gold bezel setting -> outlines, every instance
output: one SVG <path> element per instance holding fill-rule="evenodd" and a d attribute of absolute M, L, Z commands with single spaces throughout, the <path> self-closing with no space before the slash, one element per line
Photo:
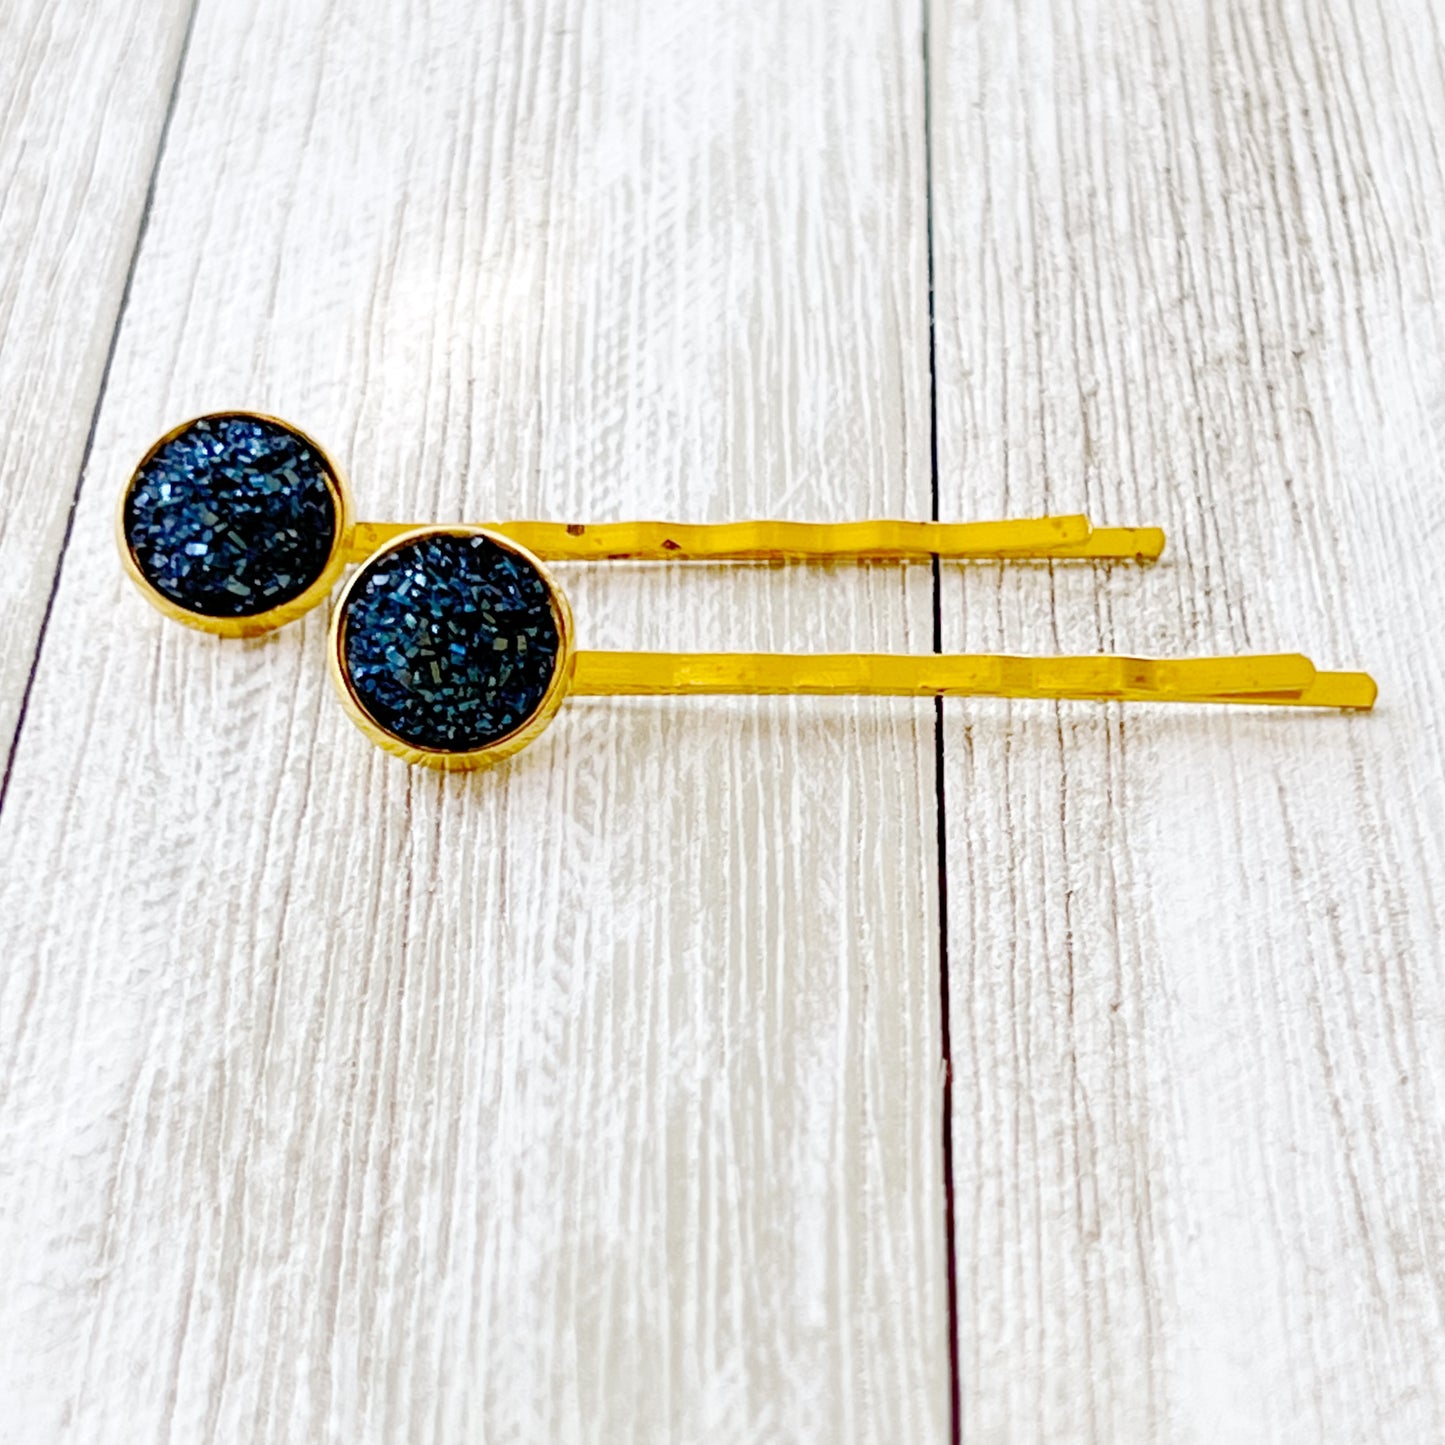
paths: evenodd
<path fill-rule="evenodd" d="M 201 413 L 173 427 L 152 443 L 137 463 L 121 493 L 115 516 L 116 534 L 124 570 L 152 606 L 171 619 L 214 635 L 237 638 L 257 637 L 283 626 L 314 608 L 330 594 L 345 565 L 354 507 L 346 479 L 329 454 L 307 431 L 279 417 L 252 409 L 237 408 Z M 143 470 L 164 446 L 200 422 L 231 417 L 251 419 L 279 426 L 302 440 L 319 458 L 333 505 L 336 525 L 324 568 L 314 581 L 299 595 L 266 611 L 243 617 L 219 617 L 186 609 L 158 589 L 145 574 L 136 557 L 126 530 L 126 507 Z"/>
<path fill-rule="evenodd" d="M 531 551 L 497 531 L 477 525 L 445 524 L 418 527 L 393 539 L 368 557 L 348 580 L 333 608 L 329 632 L 328 669 L 347 716 L 374 744 L 409 763 L 450 771 L 463 771 L 488 767 L 522 750 L 548 727 L 567 694 L 574 661 L 572 612 L 565 595 L 549 571 Z M 545 584 L 558 638 L 556 659 L 549 685 L 531 715 L 509 733 L 475 750 L 455 751 L 421 747 L 401 737 L 376 720 L 355 693 L 345 659 L 348 609 L 351 599 L 372 568 L 379 560 L 424 538 L 436 536 L 483 537 L 531 567 Z"/>

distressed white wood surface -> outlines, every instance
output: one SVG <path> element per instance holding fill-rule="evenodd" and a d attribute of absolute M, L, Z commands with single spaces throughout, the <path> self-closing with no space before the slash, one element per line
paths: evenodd
<path fill-rule="evenodd" d="M 115 487 L 150 436 L 188 411 L 238 402 L 290 414 L 333 446 L 376 515 L 926 515 L 929 501 L 922 55 L 912 6 L 399 6 L 395 15 L 203 0 L 0 834 L 0 1439 L 944 1439 L 949 1428 L 930 709 L 844 700 L 579 703 L 540 745 L 492 778 L 437 780 L 371 754 L 325 693 L 319 619 L 266 643 L 230 646 L 170 629 L 121 586 L 107 529 Z M 1431 627 L 1445 537 L 1445 203 L 1441 18 L 1430 4 L 935 3 L 930 16 L 940 492 L 944 517 L 1073 508 L 1170 529 L 1158 568 L 949 568 L 942 593 L 947 646 L 1172 651 L 1291 647 L 1377 672 L 1383 699 L 1370 719 L 976 703 L 945 715 L 954 1179 L 964 1440 L 1419 1441 L 1442 1437 L 1445 760 L 1440 646 Z M 0 18 L 4 78 L 0 554 L 13 629 L 0 670 L 1 731 L 8 740 L 86 435 L 185 21 L 173 11 L 10 8 Z M 587 645 L 928 647 L 929 580 L 890 569 L 618 569 L 569 577 Z"/>
<path fill-rule="evenodd" d="M 945 732 L 956 1211 L 965 1441 L 1412 1442 L 1445 1439 L 1445 1138 L 1445 962 L 1439 894 L 1445 878 L 1445 685 L 1438 622 L 1445 540 L 1445 73 L 1437 8 L 1335 0 L 940 4 L 931 31 L 940 472 L 944 516 L 1051 505 L 1167 527 L 1171 550 L 1154 570 L 988 569 L 948 573 L 942 604 L 950 646 L 1171 651 L 1301 648 L 1331 666 L 1370 666 L 1382 686 L 1378 713 L 1355 718 L 1002 704 L 956 710 Z"/>
<path fill-rule="evenodd" d="M 0 649 L 0 755 L 8 756 L 67 521 L 185 30 L 190 0 L 103 0 L 87 5 L 55 4 L 50 0 L 6 0 L 0 7 L 0 613 L 5 619 L 4 645 Z"/>
<path fill-rule="evenodd" d="M 577 704 L 536 747 L 494 775 L 451 779 L 411 771 L 370 748 L 331 701 L 322 666 L 323 618 L 257 644 L 224 644 L 164 623 L 122 584 L 108 527 L 116 488 L 150 436 L 195 409 L 247 403 L 297 419 L 336 450 L 368 510 L 385 516 L 928 515 L 930 489 L 922 80 L 914 9 L 877 3 L 331 6 L 278 0 L 202 0 L 0 832 L 0 1434 L 11 1440 L 932 1440 L 948 1429 L 932 709 L 909 701 L 785 700 Z M 733 569 L 703 573 L 624 567 L 573 577 L 583 645 L 928 648 L 932 595 L 925 569 Z"/>

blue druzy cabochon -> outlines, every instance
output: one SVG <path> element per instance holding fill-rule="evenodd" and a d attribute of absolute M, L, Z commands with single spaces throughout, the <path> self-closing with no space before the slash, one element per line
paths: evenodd
<path fill-rule="evenodd" d="M 484 536 L 439 532 L 418 537 L 370 560 L 348 593 L 342 625 L 342 660 L 354 697 L 375 722 L 410 746 L 444 752 L 472 752 L 502 739 L 524 724 L 541 705 L 557 667 L 560 639 L 547 582 L 529 561 Z"/>
<path fill-rule="evenodd" d="M 141 573 L 160 593 L 186 610 L 206 617 L 241 618 L 262 614 L 303 594 L 324 572 L 340 522 L 326 464 L 308 439 L 277 422 L 243 414 L 199 418 L 157 449 L 139 469 L 124 503 L 123 526 L 128 546 Z"/>

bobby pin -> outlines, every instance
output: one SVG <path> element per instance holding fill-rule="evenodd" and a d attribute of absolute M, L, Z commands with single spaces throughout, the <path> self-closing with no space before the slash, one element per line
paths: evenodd
<path fill-rule="evenodd" d="M 343 570 L 424 524 L 354 521 L 351 495 L 340 470 L 311 436 L 293 426 L 260 412 L 238 411 L 202 415 L 168 431 L 148 449 L 122 494 L 116 525 L 126 571 L 155 606 L 175 620 L 224 636 L 255 636 L 296 619 L 328 596 Z M 884 520 L 819 523 L 752 521 L 718 524 L 682 524 L 646 521 L 593 524 L 516 521 L 484 524 L 491 533 L 509 539 L 543 561 L 700 561 L 802 559 L 1081 559 L 1152 560 L 1161 554 L 1165 537 L 1159 528 L 1094 527 L 1082 514 L 1021 520 L 949 523 Z"/>
<path fill-rule="evenodd" d="M 512 538 L 481 526 L 427 526 L 389 540 L 353 573 L 332 615 L 328 657 L 332 676 L 348 715 L 379 746 L 413 763 L 448 769 L 480 768 L 514 753 L 542 733 L 568 695 L 780 693 L 964 696 L 1266 705 L 1369 710 L 1376 697 L 1375 683 L 1363 672 L 1322 672 L 1300 654 L 1161 660 L 1114 656 L 681 654 L 574 650 L 571 606 L 540 560 Z"/>

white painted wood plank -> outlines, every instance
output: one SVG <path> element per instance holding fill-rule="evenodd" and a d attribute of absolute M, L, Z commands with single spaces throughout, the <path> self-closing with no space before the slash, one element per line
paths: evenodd
<path fill-rule="evenodd" d="M 368 747 L 328 695 L 319 618 L 266 642 L 226 645 L 168 625 L 124 587 L 108 530 L 113 497 L 137 451 L 167 423 L 202 408 L 248 403 L 297 419 L 336 450 L 370 512 L 421 517 L 928 513 L 929 490 L 922 91 L 916 13 L 878 3 L 328 6 L 203 3 L 0 835 L 0 1279 L 0 1371 L 10 1438 L 112 1440 L 930 1440 L 946 1432 L 947 1374 L 931 710 L 925 703 L 810 699 L 577 703 L 537 746 L 494 775 L 447 779 L 411 771 Z M 928 648 L 931 597 L 926 569 L 618 568 L 569 575 L 583 645 Z"/>
<path fill-rule="evenodd" d="M 1167 527 L 1172 546 L 1156 569 L 954 569 L 943 593 L 949 646 L 1196 652 L 1300 647 L 1327 664 L 1373 668 L 1383 689 L 1378 713 L 1356 718 L 1014 704 L 951 709 L 946 740 L 960 1342 L 966 1440 L 1412 1442 L 1445 1437 L 1442 1196 L 1445 982 L 1439 890 L 1445 858 L 1442 652 L 1434 623 L 1445 521 L 1445 183 L 1440 13 L 1432 7 L 1300 0 L 1285 4 L 936 4 L 931 27 L 941 473 L 945 516 L 1052 506 Z"/>
<path fill-rule="evenodd" d="M 8 0 L 0 9 L 0 613 L 5 617 L 5 642 L 0 651 L 0 747 L 8 755 L 52 584 L 190 9 L 189 0 L 103 0 L 87 5 L 57 5 L 47 0 Z"/>

